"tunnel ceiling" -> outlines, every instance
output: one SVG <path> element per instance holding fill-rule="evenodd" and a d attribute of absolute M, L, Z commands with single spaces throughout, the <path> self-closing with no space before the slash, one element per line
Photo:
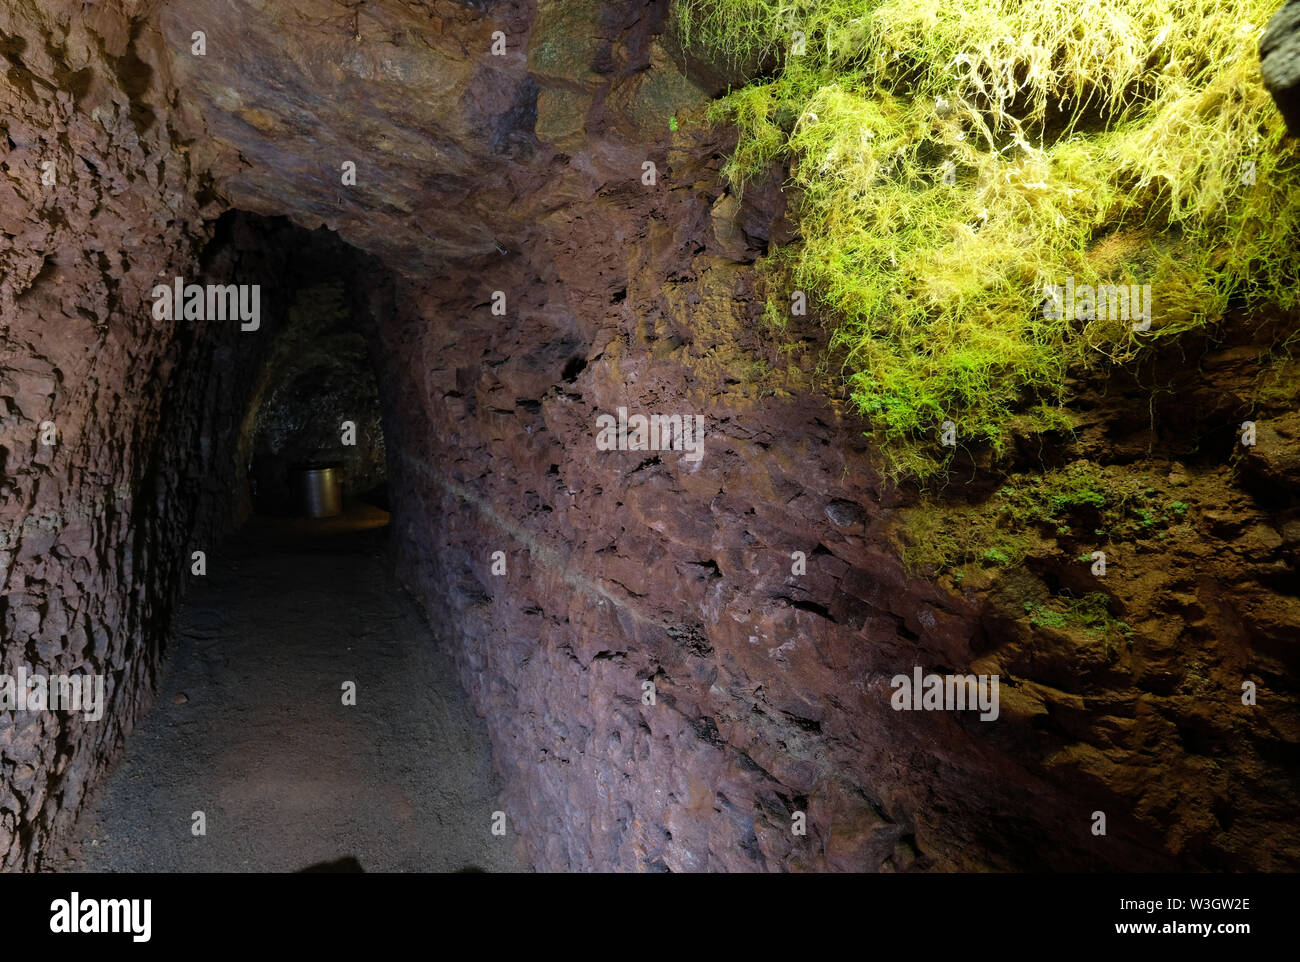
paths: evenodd
<path fill-rule="evenodd" d="M 264 214 L 287 214 L 308 228 L 325 224 L 356 246 L 382 256 L 393 269 L 412 274 L 440 259 L 515 250 L 532 227 L 582 193 L 591 193 L 608 183 L 635 185 L 655 143 L 667 139 L 669 115 L 702 102 L 702 91 L 683 76 L 651 34 L 663 28 L 663 4 L 542 3 L 534 16 L 534 3 L 374 0 L 348 5 L 334 0 L 276 3 L 235 0 L 217 7 L 203 0 L 181 0 L 160 6 L 155 54 L 175 81 L 177 106 L 187 122 L 188 148 L 232 206 Z M 585 125 L 588 136 L 612 126 L 625 136 L 620 143 L 583 144 L 580 157 L 569 159 L 560 146 L 581 141 Z M 194 31 L 204 32 L 206 55 L 193 54 Z M 344 163 L 355 164 L 355 186 L 344 185 Z M 560 144 L 539 140 L 534 127 Z"/>

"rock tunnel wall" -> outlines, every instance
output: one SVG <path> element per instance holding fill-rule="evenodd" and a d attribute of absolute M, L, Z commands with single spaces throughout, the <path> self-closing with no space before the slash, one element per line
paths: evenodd
<path fill-rule="evenodd" d="M 1091 424 L 1060 455 L 1134 463 L 1133 471 L 1180 477 L 1199 433 L 1223 438 L 1194 457 L 1207 502 L 1229 506 L 1232 522 L 1160 557 L 1127 560 L 1136 583 L 1115 591 L 1115 603 L 1137 631 L 1120 664 L 1068 636 L 1029 625 L 1023 602 L 1060 574 L 1033 570 L 965 589 L 909 578 L 900 562 L 897 511 L 915 497 L 879 486 L 857 422 L 828 398 L 811 353 L 796 361 L 778 356 L 758 331 L 764 298 L 751 261 L 789 226 L 771 186 L 725 197 L 716 170 L 728 144 L 698 130 L 673 136 L 668 118 L 686 83 L 643 74 L 633 94 L 619 77 L 583 88 L 594 107 L 570 124 L 547 115 L 550 92 L 588 80 L 581 61 L 561 80 L 541 69 L 538 131 L 564 129 L 563 208 L 503 249 L 398 287 L 396 322 L 382 327 L 397 512 L 406 579 L 459 653 L 463 681 L 489 722 L 514 821 L 540 868 L 885 870 L 1277 868 L 1296 864 L 1296 840 L 1275 800 L 1296 798 L 1294 660 L 1284 642 L 1300 611 L 1273 577 L 1295 550 L 1268 511 L 1295 500 L 1292 469 L 1273 465 L 1281 498 L 1254 500 L 1228 465 L 1249 348 L 1194 345 L 1217 382 L 1167 371 L 1184 399 L 1162 411 L 1163 430 L 1130 414 L 1149 403 L 1141 385 L 1119 379 L 1082 403 Z M 964 714 L 893 711 L 889 679 L 914 670 L 1000 674 L 1003 714 L 991 725 Z M 708 426 L 704 457 L 597 450 L 597 417 L 623 408 L 639 414 L 704 414 Z M 1238 694 L 1245 676 L 1258 678 L 1276 700 L 1264 725 L 1248 725 Z M 613 29 L 594 57 L 637 49 L 639 25 Z M 650 89 L 666 90 L 667 109 L 610 112 Z M 658 190 L 636 177 L 644 157 L 658 163 Z M 529 50 L 545 50 L 546 15 L 541 10 Z M 1109 817 L 1105 843 L 1091 833 L 1094 811 Z M 796 811 L 808 815 L 807 837 L 789 831 Z M 505 322 L 491 313 L 495 291 L 506 294 Z M 807 574 L 791 574 L 794 551 L 807 556 Z M 658 688 L 654 706 L 642 702 L 644 681 Z M 506 574 L 494 574 L 495 551 L 506 555 Z M 803 335 L 816 344 L 825 335 L 812 323 Z M 1291 431 L 1283 413 L 1268 430 Z M 639 48 L 653 65 L 655 43 Z"/>
<path fill-rule="evenodd" d="M 231 207 L 330 229 L 376 262 L 322 238 L 304 260 L 348 275 L 379 374 L 399 570 L 456 656 L 463 682 L 489 725 L 511 825 L 540 869 L 750 869 L 1297 868 L 1295 634 L 1300 612 L 1279 577 L 1296 559 L 1295 460 L 1276 456 L 1239 476 L 1218 456 L 1183 469 L 1184 450 L 1128 416 L 1148 399 L 1131 384 L 1098 396 L 1074 455 L 1123 459 L 1204 485 L 1223 507 L 1199 537 L 1112 590 L 1135 638 L 1119 665 L 1026 621 L 1020 574 L 962 588 L 906 575 L 895 527 L 915 496 L 879 484 L 861 430 L 816 366 L 826 334 L 811 317 L 797 332 L 807 350 L 780 354 L 758 325 L 765 294 L 753 259 L 791 231 L 773 181 L 733 198 L 717 176 L 729 142 L 700 121 L 704 103 L 728 79 L 678 55 L 662 3 L 378 1 L 346 14 L 333 2 L 231 3 L 219 18 L 201 1 L 95 5 L 75 16 L 54 4 L 14 3 L 1 10 L 8 146 L 0 179 L 0 306 L 1 530 L 3 666 L 106 673 L 111 701 L 101 724 L 46 713 L 21 724 L 0 713 L 0 866 L 30 869 L 70 822 L 147 702 L 191 549 L 212 542 L 248 509 L 242 476 L 252 442 L 248 405 L 267 392 L 264 363 L 295 272 L 283 249 L 304 246 L 287 225 L 218 214 Z M 213 234 L 203 279 L 267 284 L 264 333 L 153 320 L 146 311 L 156 279 L 200 271 L 198 252 Z M 1000 673 L 1001 717 L 988 724 L 969 713 L 892 711 L 889 679 L 913 669 Z M 705 417 L 703 455 L 598 450 L 596 417 L 627 412 Z M 1217 381 L 1210 397 L 1189 365 L 1180 417 L 1232 421 L 1234 389 L 1254 373 L 1230 352 L 1203 350 Z M 1273 699 L 1264 724 L 1243 718 L 1236 692 L 1247 674 Z M 1294 450 L 1295 419 L 1280 410 L 1260 428 Z M 37 428 L 55 420 L 61 441 L 44 447 Z M 1104 841 L 1088 830 L 1097 809 L 1109 814 Z M 56 185 L 39 183 L 45 157 L 56 160 Z M 793 813 L 807 814 L 807 836 L 790 833 Z M 358 165 L 354 187 L 338 176 L 345 161 Z M 205 32 L 206 55 L 192 54 L 193 31 Z"/>
<path fill-rule="evenodd" d="M 98 7 L 71 22 L 34 2 L 0 8 L 0 35 L 8 81 L 1 85 L 4 142 L 0 184 L 0 561 L 0 671 L 28 670 L 105 675 L 107 712 L 99 722 L 60 713 L 0 713 L 0 867 L 32 868 L 47 841 L 72 822 L 88 790 L 111 766 L 133 721 L 146 709 L 191 513 L 174 484 L 148 485 L 162 409 L 161 385 L 187 353 L 172 323 L 154 323 L 145 308 L 155 279 L 188 270 L 203 229 L 203 183 L 188 164 L 162 105 L 148 96 L 153 83 L 146 38 L 134 35 L 120 10 Z M 195 404 L 188 413 L 193 430 L 214 413 Z M 58 442 L 43 444 L 41 424 L 53 423 Z"/>
<path fill-rule="evenodd" d="M 665 175 L 682 189 L 657 194 L 633 186 L 593 192 L 573 219 L 518 257 L 495 256 L 398 291 L 398 323 L 383 327 L 384 383 L 397 386 L 389 423 L 403 576 L 458 654 L 463 683 L 488 721 L 514 824 L 541 869 L 710 870 L 1059 870 L 1282 867 L 1296 851 L 1269 798 L 1292 793 L 1289 701 L 1237 759 L 1221 749 L 1242 725 L 1238 680 L 1247 672 L 1285 700 L 1291 661 L 1284 644 L 1296 606 L 1267 587 L 1284 549 L 1259 507 L 1228 491 L 1224 475 L 1205 468 L 1236 519 L 1221 536 L 1145 564 L 1142 590 L 1122 590 L 1123 614 L 1139 627 L 1133 654 L 1117 668 L 1072 638 L 1031 628 L 1021 605 L 1033 588 L 1009 582 L 963 591 L 909 577 L 899 559 L 896 513 L 911 497 L 879 486 L 856 421 L 818 391 L 811 360 L 769 376 L 741 373 L 780 361 L 764 347 L 753 267 L 726 253 L 709 200 L 714 151 L 685 151 Z M 893 711 L 891 677 L 923 670 L 1001 675 L 1001 717 L 989 724 L 968 713 Z M 704 414 L 704 454 L 597 450 L 597 417 L 623 408 L 645 414 Z M 1116 384 L 1095 416 L 1112 426 L 1141 399 L 1141 390 Z M 736 215 L 759 238 L 780 218 L 753 195 Z M 1084 435 L 1078 452 L 1112 451 L 1128 442 Z M 510 291 L 508 326 L 491 315 L 492 290 Z M 1176 470 L 1177 451 L 1143 464 L 1141 470 Z M 1094 811 L 1109 814 L 1104 846 L 1090 831 Z M 1279 844 L 1263 851 L 1251 841 L 1269 823 Z M 808 836 L 791 835 L 794 812 L 807 813 Z M 806 556 L 806 573 L 794 574 L 793 551 Z M 656 687 L 656 704 L 643 703 L 645 681 Z"/>
<path fill-rule="evenodd" d="M 1159 557 L 1126 560 L 1135 578 L 1113 600 L 1137 630 L 1120 663 L 1071 637 L 1029 625 L 1023 601 L 1061 576 L 1051 565 L 964 589 L 907 576 L 900 561 L 897 512 L 915 497 L 879 486 L 857 422 L 827 395 L 812 352 L 796 361 L 778 356 L 759 333 L 763 293 L 751 262 L 773 237 L 789 237 L 780 200 L 768 184 L 739 200 L 724 194 L 716 170 L 728 145 L 695 127 L 674 137 L 668 117 L 693 97 L 682 76 L 670 81 L 645 24 L 586 20 L 590 60 L 537 63 L 551 29 L 543 7 L 531 35 L 529 66 L 540 85 L 537 128 L 560 151 L 536 189 L 566 201 L 502 248 L 399 284 L 391 321 L 380 329 L 403 578 L 458 652 L 463 682 L 489 723 L 514 825 L 541 869 L 1059 869 L 1278 868 L 1296 865 L 1297 841 L 1277 799 L 1296 799 L 1294 659 L 1285 642 L 1300 613 L 1274 577 L 1295 553 L 1294 531 L 1269 513 L 1294 501 L 1294 469 L 1287 467 L 1288 414 L 1276 410 L 1272 494 L 1257 498 L 1229 466 L 1233 425 L 1249 380 L 1248 345 L 1190 345 L 1216 377 L 1166 371 L 1182 400 L 1161 410 L 1162 430 L 1130 413 L 1149 405 L 1141 384 L 1119 378 L 1080 400 L 1090 425 L 1058 455 L 1119 462 L 1185 483 L 1187 471 L 1232 520 Z M 955 713 L 894 712 L 889 680 L 913 670 L 999 673 L 1005 685 L 996 724 Z M 596 418 L 621 408 L 645 414 L 704 414 L 708 426 L 704 457 L 597 450 Z M 1247 724 L 1238 694 L 1247 675 L 1276 698 L 1263 725 Z M 651 68 L 635 78 L 593 78 L 587 65 L 641 58 Z M 658 163 L 658 190 L 637 178 L 647 157 Z M 1090 832 L 1096 810 L 1109 816 L 1105 843 Z M 807 837 L 789 831 L 796 810 L 808 814 Z M 1209 434 L 1220 440 L 1199 453 L 1186 439 Z M 807 574 L 791 574 L 794 551 L 806 554 Z M 506 295 L 504 320 L 491 312 L 496 291 Z M 817 345 L 825 334 L 811 323 L 802 336 Z M 657 686 L 656 704 L 643 703 L 644 682 Z"/>

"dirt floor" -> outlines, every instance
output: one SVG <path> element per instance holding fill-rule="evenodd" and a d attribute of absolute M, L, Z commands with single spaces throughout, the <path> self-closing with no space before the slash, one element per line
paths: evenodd
<path fill-rule="evenodd" d="M 129 738 L 124 758 L 82 816 L 64 871 L 357 871 L 520 871 L 526 868 L 508 820 L 506 836 L 492 835 L 493 812 L 500 808 L 485 727 L 470 707 L 447 653 L 394 578 L 379 519 L 367 516 L 349 521 L 252 524 L 208 561 L 207 577 L 195 578 L 179 617 L 154 708 Z M 343 685 L 356 682 L 355 707 L 343 705 Z M 193 835 L 193 812 L 205 813 L 206 835 Z"/>

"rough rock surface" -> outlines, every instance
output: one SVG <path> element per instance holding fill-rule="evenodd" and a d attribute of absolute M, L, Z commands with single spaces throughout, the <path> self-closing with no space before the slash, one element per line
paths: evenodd
<path fill-rule="evenodd" d="M 880 485 L 858 425 L 815 372 L 823 331 L 808 318 L 802 352 L 777 353 L 759 330 L 764 295 L 752 258 L 790 232 L 773 185 L 731 199 L 716 173 L 729 143 L 701 122 L 708 72 L 680 71 L 663 3 L 374 1 L 352 7 L 324 1 L 97 5 L 72 18 L 33 1 L 0 12 L 10 146 L 0 187 L 3 341 L 0 522 L 22 538 L 0 554 L 5 662 L 108 670 L 116 693 L 107 730 L 43 719 L 20 730 L 0 714 L 2 865 L 29 868 L 68 825 L 150 697 L 165 622 L 192 537 L 239 516 L 249 403 L 284 306 L 269 308 L 266 337 L 149 319 L 148 294 L 156 276 L 188 271 L 218 212 L 231 207 L 336 230 L 356 257 L 319 242 L 348 274 L 377 368 L 402 577 L 451 640 L 462 682 L 487 723 L 511 821 L 537 868 L 657 870 L 1299 868 L 1297 746 L 1295 425 L 1280 404 L 1260 416 L 1260 443 L 1241 461 L 1230 445 L 1256 361 L 1219 357 L 1215 384 L 1189 388 L 1169 417 L 1186 420 L 1153 449 L 1147 393 L 1131 384 L 1097 401 L 1092 432 L 1067 453 L 1192 479 L 1206 502 L 1174 560 L 1153 556 L 1108 588 L 1134 628 L 1132 653 L 1107 667 L 1078 639 L 1031 628 L 1015 573 L 966 587 L 909 574 L 901 562 L 898 523 L 914 496 Z M 890 677 L 923 669 L 1002 673 L 1002 716 L 993 723 L 966 713 L 892 711 Z M 631 413 L 705 415 L 704 457 L 596 449 L 596 417 L 625 406 Z M 282 278 L 272 252 L 302 236 L 276 224 L 236 217 L 206 264 L 213 277 Z M 39 161 L 51 150 L 70 173 L 49 191 L 39 188 Z M 50 451 L 37 442 L 38 423 L 55 416 L 66 442 Z M 1242 677 L 1260 679 L 1261 705 L 1250 714 L 1238 700 Z M 1095 810 L 1109 816 L 1104 839 L 1090 833 Z M 807 814 L 807 836 L 791 834 L 793 813 Z"/>
<path fill-rule="evenodd" d="M 153 322 L 146 305 L 157 276 L 188 267 L 205 218 L 219 211 L 201 175 L 191 167 L 164 98 L 169 85 L 157 43 L 116 4 L 93 5 L 71 17 L 51 5 L 23 2 L 0 6 L 0 41 L 6 75 L 0 89 L 0 422 L 0 671 L 11 674 L 19 667 L 106 674 L 109 714 L 93 724 L 76 715 L 0 713 L 0 868 L 31 867 L 47 839 L 70 825 L 89 787 L 105 774 L 135 718 L 147 705 L 181 550 L 194 522 L 193 507 L 174 498 L 177 479 L 148 481 L 165 384 L 184 349 L 173 324 Z M 187 414 L 192 430 L 201 432 L 217 413 L 196 403 Z M 52 421 L 58 443 L 41 443 L 41 424 Z"/>
<path fill-rule="evenodd" d="M 1266 86 L 1272 94 L 1292 133 L 1300 135 L 1300 2 L 1289 0 L 1286 4 L 1274 15 L 1260 39 L 1259 50 L 1261 61 L 1261 73 Z"/>

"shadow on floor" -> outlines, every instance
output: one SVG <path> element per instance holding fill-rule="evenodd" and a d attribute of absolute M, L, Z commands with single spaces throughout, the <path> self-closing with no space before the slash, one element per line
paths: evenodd
<path fill-rule="evenodd" d="M 346 856 L 336 860 L 327 862 L 320 862 L 299 870 L 298 873 L 364 873 L 364 870 L 358 860 L 353 856 Z"/>

